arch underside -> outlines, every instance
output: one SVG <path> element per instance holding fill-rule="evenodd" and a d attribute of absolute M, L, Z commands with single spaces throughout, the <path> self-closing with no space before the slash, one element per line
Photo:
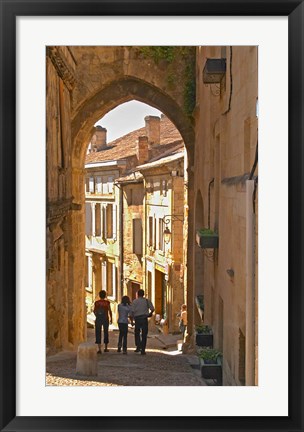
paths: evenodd
<path fill-rule="evenodd" d="M 72 121 L 73 162 L 74 167 L 79 167 L 83 166 L 87 145 L 91 137 L 93 125 L 107 113 L 119 105 L 128 101 L 135 100 L 145 103 L 160 110 L 172 121 L 182 136 L 188 151 L 193 147 L 194 139 L 194 128 L 193 121 L 174 100 L 160 89 L 144 81 L 132 78 L 126 78 L 112 83 L 106 87 L 102 89 L 91 98 L 84 103 Z"/>

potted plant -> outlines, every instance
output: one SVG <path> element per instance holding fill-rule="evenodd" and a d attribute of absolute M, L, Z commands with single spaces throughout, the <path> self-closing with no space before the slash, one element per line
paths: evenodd
<path fill-rule="evenodd" d="M 203 228 L 196 231 L 196 239 L 197 243 L 200 247 L 205 249 L 212 248 L 218 248 L 219 238 L 218 233 L 217 233 L 212 230 L 208 228 Z"/>
<path fill-rule="evenodd" d="M 196 335 L 196 345 L 200 346 L 211 347 L 213 346 L 213 336 L 212 329 L 210 326 L 202 324 L 203 325 L 198 325 L 195 327 Z"/>
<path fill-rule="evenodd" d="M 222 385 L 222 353 L 215 349 L 206 347 L 200 350 L 198 354 L 201 370 L 201 376 L 206 379 L 215 379 L 218 385 Z"/>

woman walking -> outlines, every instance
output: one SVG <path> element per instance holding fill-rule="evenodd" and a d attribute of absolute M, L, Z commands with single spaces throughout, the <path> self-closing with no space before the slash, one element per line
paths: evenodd
<path fill-rule="evenodd" d="M 120 352 L 123 347 L 123 354 L 127 354 L 127 345 L 128 325 L 128 321 L 130 313 L 130 300 L 128 296 L 123 296 L 121 302 L 118 306 L 118 318 L 119 334 L 118 347 L 117 351 Z M 133 326 L 133 320 L 131 317 L 131 323 Z"/>
<path fill-rule="evenodd" d="M 96 317 L 95 326 L 95 330 L 96 342 L 94 343 L 98 344 L 98 349 L 97 354 L 101 354 L 101 332 L 103 326 L 104 336 L 104 341 L 105 347 L 104 352 L 109 352 L 108 348 L 109 338 L 108 334 L 109 324 L 112 324 L 112 313 L 110 303 L 106 298 L 106 291 L 102 289 L 99 293 L 100 300 L 95 301 L 94 308 L 94 313 Z"/>

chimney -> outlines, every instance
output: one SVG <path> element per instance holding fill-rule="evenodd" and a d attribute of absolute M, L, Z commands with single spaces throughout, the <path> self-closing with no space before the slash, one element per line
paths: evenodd
<path fill-rule="evenodd" d="M 156 116 L 146 116 L 145 118 L 145 122 L 146 134 L 148 138 L 148 141 L 150 146 L 157 145 L 160 143 L 160 118 Z"/>
<path fill-rule="evenodd" d="M 93 143 L 94 140 L 94 142 L 93 146 L 97 152 L 107 147 L 107 129 L 100 126 L 96 126 L 95 133 L 92 138 L 91 142 Z"/>
<path fill-rule="evenodd" d="M 139 165 L 143 164 L 148 161 L 149 157 L 148 144 L 148 137 L 146 136 L 140 136 L 138 137 L 137 146 L 137 155 L 138 163 Z"/>

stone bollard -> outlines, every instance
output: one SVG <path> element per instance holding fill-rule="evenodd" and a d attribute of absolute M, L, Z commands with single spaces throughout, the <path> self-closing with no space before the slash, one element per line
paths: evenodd
<path fill-rule="evenodd" d="M 82 343 L 78 346 L 76 370 L 76 373 L 80 375 L 91 376 L 97 376 L 97 355 L 96 348 L 95 344 L 90 343 L 86 342 Z"/>

